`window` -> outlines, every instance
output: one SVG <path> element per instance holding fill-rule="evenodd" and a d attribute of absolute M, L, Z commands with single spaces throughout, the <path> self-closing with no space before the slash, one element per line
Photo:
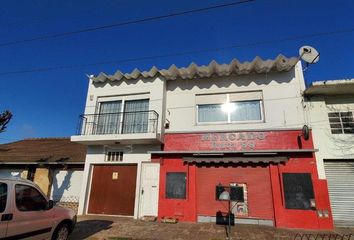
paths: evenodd
<path fill-rule="evenodd" d="M 46 200 L 40 192 L 36 189 L 30 186 L 26 185 L 16 185 L 15 187 L 16 199 L 16 205 L 19 211 L 34 211 L 45 210 L 47 205 L 47 201 Z"/>
<path fill-rule="evenodd" d="M 198 105 L 198 122 L 227 122 L 228 120 L 228 114 L 222 110 L 222 105 L 220 104 L 209 104 L 207 105 Z"/>
<path fill-rule="evenodd" d="M 332 135 L 333 134 L 354 134 L 354 125 L 353 112 L 334 112 L 328 113 L 329 121 Z"/>
<path fill-rule="evenodd" d="M 149 99 L 129 100 L 124 99 L 117 101 L 111 101 L 101 102 L 99 112 L 98 118 L 94 120 L 97 124 L 96 129 L 96 134 L 115 134 L 126 133 L 124 134 L 133 133 L 144 133 L 148 132 L 149 114 Z"/>
<path fill-rule="evenodd" d="M 234 110 L 230 112 L 231 117 L 231 121 L 247 121 L 262 120 L 261 111 L 261 104 L 259 100 L 258 100 L 253 101 L 233 102 L 234 106 Z"/>
<path fill-rule="evenodd" d="M 166 198 L 171 199 L 186 199 L 186 173 L 180 172 L 170 172 L 166 174 Z"/>
<path fill-rule="evenodd" d="M 145 99 L 141 100 L 133 100 L 125 101 L 124 112 L 123 129 L 123 133 L 145 133 L 148 131 L 149 105 L 149 99 Z"/>
<path fill-rule="evenodd" d="M 229 93 L 223 94 L 196 95 L 196 100 L 198 112 L 198 123 L 209 123 L 213 122 L 228 123 L 235 122 L 258 121 L 263 121 L 262 110 L 262 94 L 259 90 L 255 92 Z"/>
<path fill-rule="evenodd" d="M 97 134 L 115 134 L 119 133 L 120 129 L 120 116 L 121 108 L 122 104 L 121 101 L 111 101 L 109 102 L 104 102 L 100 103 L 100 108 L 97 126 Z"/>
<path fill-rule="evenodd" d="M 0 183 L 0 213 L 4 211 L 6 207 L 7 199 L 7 184 L 4 183 Z"/>
<path fill-rule="evenodd" d="M 311 210 L 314 206 L 315 202 L 314 201 L 314 194 L 312 181 L 310 173 L 282 173 L 283 180 L 284 196 L 285 203 L 285 208 L 290 209 Z"/>
<path fill-rule="evenodd" d="M 123 152 L 119 151 L 108 151 L 106 155 L 106 161 L 109 162 L 115 162 L 122 161 L 123 159 Z"/>

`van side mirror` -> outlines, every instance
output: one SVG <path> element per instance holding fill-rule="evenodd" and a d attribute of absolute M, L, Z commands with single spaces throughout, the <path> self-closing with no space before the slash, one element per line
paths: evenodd
<path fill-rule="evenodd" d="M 54 206 L 54 201 L 53 200 L 49 200 L 47 204 L 47 206 L 46 210 L 49 210 L 53 208 Z"/>

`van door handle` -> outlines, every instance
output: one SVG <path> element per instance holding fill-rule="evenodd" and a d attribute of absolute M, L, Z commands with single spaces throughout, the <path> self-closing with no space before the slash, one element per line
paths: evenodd
<path fill-rule="evenodd" d="M 1 217 L 1 221 L 11 221 L 13 218 L 13 214 L 3 214 Z"/>

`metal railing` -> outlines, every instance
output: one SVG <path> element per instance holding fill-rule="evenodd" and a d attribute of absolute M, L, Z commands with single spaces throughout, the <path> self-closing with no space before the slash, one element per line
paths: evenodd
<path fill-rule="evenodd" d="M 343 234 L 345 235 L 334 233 L 317 233 L 311 234 L 312 233 L 307 233 L 301 234 L 299 233 L 295 235 L 294 240 L 354 240 L 354 234 Z"/>
<path fill-rule="evenodd" d="M 117 134 L 124 134 L 147 133 L 156 133 L 158 125 L 158 113 L 153 110 L 149 111 L 122 112 L 116 113 L 90 114 L 80 115 L 79 120 L 78 126 L 77 135 L 94 135 Z"/>

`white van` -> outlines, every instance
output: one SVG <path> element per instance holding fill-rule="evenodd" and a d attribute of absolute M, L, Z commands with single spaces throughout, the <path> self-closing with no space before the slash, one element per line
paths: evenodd
<path fill-rule="evenodd" d="M 38 186 L 32 182 L 27 180 L 11 179 L 4 179 L 0 178 L 0 239 L 8 240 L 13 239 L 45 239 L 66 240 L 76 224 L 76 215 L 74 211 L 63 207 L 55 206 L 52 200 L 48 200 Z"/>

